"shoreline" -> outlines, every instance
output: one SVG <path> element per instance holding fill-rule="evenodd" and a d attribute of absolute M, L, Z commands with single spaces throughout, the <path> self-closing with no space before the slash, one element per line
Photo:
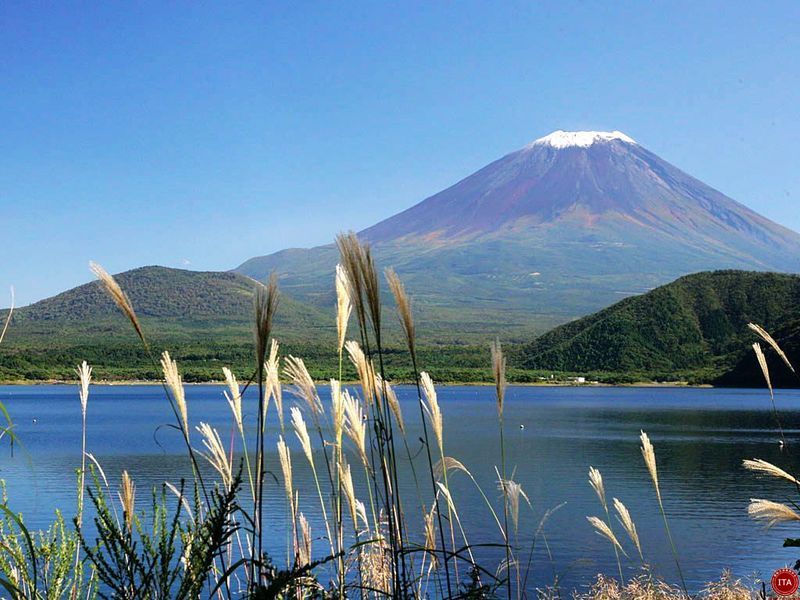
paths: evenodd
<path fill-rule="evenodd" d="M 573 382 L 509 382 L 508 387 L 567 387 L 578 388 L 621 387 L 656 388 L 713 388 L 718 387 L 711 384 L 692 384 L 682 381 L 660 382 L 645 381 L 629 383 L 613 384 L 594 382 L 577 383 Z M 54 380 L 24 380 L 0 381 L 0 386 L 38 386 L 53 385 L 74 386 L 78 384 L 77 380 L 73 381 L 53 379 Z M 91 385 L 112 387 L 119 386 L 158 386 L 163 385 L 163 381 L 145 380 L 94 380 Z M 436 382 L 437 386 L 454 386 L 477 387 L 494 386 L 493 382 L 469 381 L 443 381 Z M 195 382 L 183 382 L 183 386 L 226 386 L 226 381 L 221 380 L 217 381 Z M 344 385 L 356 385 L 360 384 L 359 380 L 343 381 Z M 414 385 L 414 382 L 392 382 L 393 386 L 404 385 Z M 315 381 L 315 384 L 324 386 L 329 384 L 328 380 Z"/>

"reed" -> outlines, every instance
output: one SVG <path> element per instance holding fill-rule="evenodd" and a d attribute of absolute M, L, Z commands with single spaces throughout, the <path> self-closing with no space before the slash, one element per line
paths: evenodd
<path fill-rule="evenodd" d="M 749 515 L 753 518 L 765 522 L 767 527 L 772 527 L 778 524 L 785 523 L 796 522 L 800 521 L 800 515 L 792 508 L 786 504 L 780 503 L 765 499 L 757 499 L 755 498 L 750 500 L 747 510 Z"/>
<path fill-rule="evenodd" d="M 590 466 L 589 471 L 589 481 L 599 500 L 604 511 L 606 518 L 605 525 L 610 533 L 612 530 L 612 525 L 611 518 L 606 498 L 606 494 L 603 479 L 600 471 Z M 619 549 L 622 547 L 618 544 L 612 544 L 614 551 L 621 583 L 625 583 L 619 554 Z M 590 518 L 590 522 L 594 525 L 594 522 Z"/>
<path fill-rule="evenodd" d="M 82 421 L 81 432 L 81 465 L 79 474 L 76 523 L 79 529 L 83 523 L 84 503 L 84 492 L 86 484 L 86 449 L 87 417 L 89 393 L 91 382 L 92 369 L 84 360 L 76 370 L 79 380 L 79 397 L 81 409 L 81 417 Z M 77 575 L 80 567 L 80 559 L 81 549 L 80 544 L 76 544 L 74 570 Z M 77 593 L 78 585 L 73 586 L 73 600 Z M 0 335 L 0 342 L 3 336 Z"/>
<path fill-rule="evenodd" d="M 743 466 L 747 469 L 759 473 L 786 480 L 796 485 L 800 485 L 800 481 L 792 475 L 780 468 L 768 462 L 761 459 L 751 459 L 743 461 Z"/>
<path fill-rule="evenodd" d="M 681 566 L 677 550 L 672 536 L 663 502 L 659 485 L 657 466 L 654 448 L 647 434 L 643 431 L 641 431 L 640 439 L 641 443 L 641 452 L 655 489 L 660 512 L 663 520 L 666 533 L 681 582 L 682 588 L 687 597 L 690 597 Z"/>
<path fill-rule="evenodd" d="M 501 464 L 500 478 L 502 483 L 507 480 L 506 463 L 505 429 L 504 424 L 504 406 L 506 383 L 505 376 L 506 360 L 503 354 L 500 342 L 496 340 L 490 346 L 492 368 L 495 385 L 499 431 L 500 452 Z M 506 564 L 511 565 L 511 555 L 510 538 L 508 534 L 508 500 L 506 487 L 502 486 L 501 490 L 503 494 L 503 520 L 506 542 Z M 511 581 L 509 576 L 507 580 L 507 598 L 511 600 Z"/>
<path fill-rule="evenodd" d="M 627 556 L 624 550 L 613 532 L 606 522 L 595 516 L 587 516 L 586 518 L 597 533 L 608 540 L 613 546 L 617 552 Z"/>
<path fill-rule="evenodd" d="M 753 331 L 762 338 L 765 342 L 771 346 L 776 353 L 782 360 L 787 367 L 794 373 L 795 371 L 794 367 L 785 353 L 771 335 L 761 326 L 753 323 L 748 323 L 748 328 Z"/>
<path fill-rule="evenodd" d="M 644 559 L 640 541 L 636 527 L 628 509 L 621 501 L 616 498 L 613 498 L 614 507 L 617 514 L 617 518 L 620 523 L 627 534 L 629 538 L 636 548 L 642 562 L 644 565 Z"/>
<path fill-rule="evenodd" d="M 90 261 L 89 265 L 90 269 L 99 280 L 112 300 L 129 320 L 142 343 L 147 347 L 147 343 L 141 325 L 130 301 L 127 295 L 122 289 L 116 281 L 103 267 L 96 263 Z"/>
<path fill-rule="evenodd" d="M 123 510 L 123 518 L 128 531 L 132 530 L 135 517 L 135 485 L 127 470 L 123 470 L 118 494 L 119 500 Z"/>

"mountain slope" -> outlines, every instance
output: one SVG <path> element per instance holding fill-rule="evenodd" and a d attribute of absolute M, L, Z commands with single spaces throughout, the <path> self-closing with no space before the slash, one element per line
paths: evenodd
<path fill-rule="evenodd" d="M 144 267 L 114 276 L 129 297 L 155 354 L 166 348 L 179 363 L 185 381 L 220 380 L 223 366 L 228 366 L 242 378 L 249 378 L 253 371 L 252 299 L 255 281 L 237 273 L 196 272 L 158 267 Z M 98 379 L 159 379 L 160 370 L 143 349 L 130 324 L 108 297 L 98 282 L 92 282 L 15 311 L 6 336 L 0 348 L 0 381 L 61 379 L 74 380 L 74 367 L 84 360 L 88 361 Z M 280 341 L 283 355 L 302 356 L 313 374 L 321 380 L 339 376 L 334 313 L 301 303 L 281 292 L 273 327 L 273 336 Z M 419 347 L 419 358 L 439 380 L 473 381 L 489 377 L 488 347 L 460 345 L 446 348 Z M 385 356 L 387 371 L 394 377 L 409 377 L 408 356 L 391 348 Z M 387 317 L 387 344 L 393 341 L 392 330 L 395 320 Z M 355 378 L 356 374 L 345 360 L 345 377 Z M 0 312 L 0 324 L 5 322 L 8 310 Z"/>
<path fill-rule="evenodd" d="M 359 235 L 373 244 L 379 260 L 396 268 L 421 308 L 454 327 L 464 326 L 487 334 L 498 332 L 520 339 L 533 331 L 595 311 L 626 296 L 641 293 L 688 273 L 712 269 L 748 269 L 791 272 L 800 271 L 800 235 L 772 222 L 671 165 L 619 132 L 556 132 L 494 162 L 447 189 L 398 214 L 363 231 Z M 332 301 L 329 280 L 337 256 L 333 245 L 309 249 L 293 249 L 246 261 L 236 271 L 261 280 L 274 270 L 281 275 L 283 287 L 297 298 L 324 307 Z M 482 323 L 481 316 L 491 315 L 491 324 Z"/>
<path fill-rule="evenodd" d="M 237 273 L 198 272 L 152 266 L 139 268 L 116 275 L 116 280 L 128 295 L 147 334 L 153 338 L 165 341 L 198 337 L 225 340 L 250 341 L 254 281 Z M 83 343 L 113 344 L 134 341 L 131 328 L 98 282 L 90 282 L 29 306 L 16 309 L 5 343 L 5 348 Z M 298 303 L 287 297 L 282 297 L 275 327 L 283 327 L 284 331 L 300 331 L 303 327 L 318 328 L 325 318 L 318 310 Z"/>
<path fill-rule="evenodd" d="M 747 328 L 747 322 L 761 323 L 769 330 L 800 316 L 800 276 L 736 271 L 717 271 L 690 275 L 638 297 L 626 299 L 597 313 L 559 327 L 526 345 L 519 354 L 521 365 L 527 368 L 572 371 L 607 371 L 670 372 L 716 367 L 722 373 L 747 351 L 754 338 Z"/>

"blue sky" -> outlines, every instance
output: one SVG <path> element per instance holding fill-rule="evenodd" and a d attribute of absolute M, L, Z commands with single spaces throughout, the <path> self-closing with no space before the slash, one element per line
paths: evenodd
<path fill-rule="evenodd" d="M 800 2 L 553 2 L 369 2 L 357 3 L 3 2 L 0 7 L 0 214 L 5 251 L 0 270 L 0 291 L 14 284 L 20 304 L 31 302 L 91 279 L 86 262 L 95 260 L 116 272 L 148 263 L 207 270 L 231 269 L 248 258 L 288 247 L 328 243 L 339 230 L 363 228 L 433 194 L 487 163 L 555 129 L 620 129 L 674 164 L 778 222 L 799 230 L 800 142 Z"/>

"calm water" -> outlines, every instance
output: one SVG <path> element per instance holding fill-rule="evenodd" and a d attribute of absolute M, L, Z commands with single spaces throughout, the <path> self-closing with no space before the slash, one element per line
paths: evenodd
<path fill-rule="evenodd" d="M 778 528 L 768 531 L 748 519 L 745 510 L 751 496 L 787 500 L 794 490 L 777 481 L 759 478 L 741 468 L 742 459 L 758 457 L 787 466 L 779 450 L 766 394 L 756 390 L 629 388 L 511 388 L 507 400 L 507 463 L 529 496 L 533 508 L 521 508 L 519 543 L 527 548 L 545 510 L 566 502 L 548 521 L 535 549 L 529 587 L 551 584 L 556 575 L 567 588 L 584 586 L 598 570 L 614 575 L 617 566 L 608 543 L 593 532 L 584 516 L 601 514 L 601 509 L 586 479 L 590 464 L 603 472 L 608 496 L 620 498 L 629 508 L 637 524 L 646 558 L 664 577 L 677 581 L 655 498 L 639 450 L 638 432 L 644 428 L 655 444 L 665 504 L 690 588 L 696 589 L 728 567 L 738 576 L 770 575 L 774 569 L 798 559 L 797 551 L 780 547 L 785 535 L 800 536 L 800 528 Z M 80 459 L 80 409 L 74 386 L 0 387 L 0 399 L 10 411 L 25 449 L 0 453 L 0 475 L 6 482 L 10 506 L 32 527 L 45 527 L 57 507 L 72 516 L 75 502 L 75 471 Z M 146 506 L 147 490 L 165 480 L 176 481 L 190 473 L 177 433 L 168 427 L 171 413 L 158 386 L 93 386 L 89 403 L 88 446 L 115 484 L 122 469 L 128 469 L 137 483 L 137 500 Z M 440 387 L 439 396 L 445 420 L 445 451 L 469 468 L 491 500 L 497 500 L 493 470 L 499 459 L 493 389 L 488 387 Z M 494 522 L 471 482 L 462 474 L 453 474 L 450 484 L 471 544 L 495 543 L 500 540 Z M 220 386 L 188 386 L 189 418 L 211 422 L 227 440 L 232 426 Z M 278 562 L 285 554 L 284 502 L 279 487 L 273 484 L 265 513 L 274 516 L 267 545 Z M 780 391 L 776 399 L 790 440 L 797 438 L 800 421 L 800 392 Z M 294 456 L 296 486 L 305 492 L 300 508 L 310 515 L 318 512 L 309 474 L 298 451 Z M 409 432 L 419 432 L 419 412 L 413 390 L 400 388 L 399 392 Z M 407 512 L 419 505 L 410 475 L 403 484 Z M 494 562 L 500 558 L 495 548 L 482 550 L 483 558 Z M 413 454 L 421 449 L 415 434 L 408 440 Z M 323 532 L 322 524 L 312 518 L 312 528 L 318 536 Z M 635 559 L 625 562 L 630 573 L 638 567 Z M 275 453 L 268 462 L 279 473 Z M 279 432 L 273 423 L 271 448 Z M 320 555 L 326 550 L 321 539 L 316 546 Z M 329 390 L 320 388 L 324 402 Z M 252 407 L 255 396 L 244 399 Z"/>

